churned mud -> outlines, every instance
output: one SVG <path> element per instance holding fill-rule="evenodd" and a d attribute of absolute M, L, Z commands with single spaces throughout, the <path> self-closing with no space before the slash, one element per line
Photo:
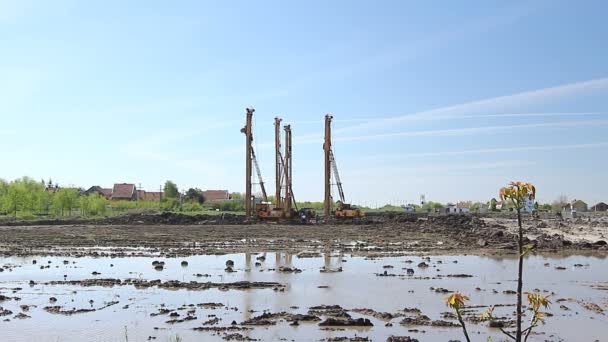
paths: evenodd
<path fill-rule="evenodd" d="M 470 334 L 480 340 L 501 340 L 500 328 L 513 331 L 516 281 L 515 230 L 510 218 L 483 218 L 467 216 L 420 217 L 411 215 L 371 216 L 360 222 L 341 222 L 323 225 L 254 224 L 206 222 L 184 225 L 179 220 L 155 226 L 145 220 L 126 225 L 103 222 L 92 224 L 13 226 L 0 227 L 0 327 L 3 341 L 113 341 L 117 340 L 142 341 L 154 340 L 167 341 L 178 336 L 184 341 L 277 341 L 282 340 L 333 341 L 434 341 L 463 340 L 457 318 L 444 304 L 445 297 L 454 291 L 462 292 L 471 298 L 462 314 Z M 589 221 L 543 220 L 527 218 L 528 243 L 536 245 L 536 250 L 526 258 L 525 291 L 537 291 L 549 297 L 553 304 L 545 311 L 546 323 L 538 327 L 530 341 L 602 340 L 608 328 L 608 257 L 603 219 Z M 480 315 L 493 305 L 499 319 L 491 324 L 480 320 Z"/>
<path fill-rule="evenodd" d="M 479 254 L 514 253 L 516 246 L 514 220 L 459 215 L 447 216 L 420 216 L 404 214 L 386 214 L 367 217 L 361 221 L 311 225 L 281 224 L 274 223 L 244 224 L 234 218 L 226 224 L 218 224 L 218 218 L 211 216 L 213 220 L 201 221 L 194 225 L 168 224 L 150 225 L 145 222 L 157 220 L 162 215 L 137 216 L 133 218 L 123 218 L 119 221 L 128 221 L 132 224 L 109 224 L 103 220 L 98 224 L 0 226 L 0 253 L 7 255 L 30 255 L 39 254 L 77 256 L 91 255 L 116 257 L 161 255 L 178 256 L 266 251 L 289 252 L 303 257 L 316 256 L 321 252 L 339 251 L 361 255 L 379 255 L 401 253 L 435 253 L 450 254 L 466 252 Z M 527 243 L 535 245 L 537 251 L 590 251 L 607 252 L 608 221 L 604 218 L 588 221 L 583 220 L 569 221 L 545 220 L 526 218 Z M 178 222 L 194 220 L 191 216 L 179 215 L 180 219 L 163 219 L 171 222 Z M 286 272 L 297 271 L 285 269 Z"/>

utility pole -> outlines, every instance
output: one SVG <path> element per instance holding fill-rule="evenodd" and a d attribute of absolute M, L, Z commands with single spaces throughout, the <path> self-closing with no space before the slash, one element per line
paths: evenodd
<path fill-rule="evenodd" d="M 281 179 L 282 175 L 281 146 L 281 134 L 280 130 L 281 118 L 275 116 L 275 189 L 275 208 L 282 208 L 282 199 L 281 195 L 282 183 Z"/>
<path fill-rule="evenodd" d="M 325 119 L 325 128 L 324 153 L 324 182 L 325 186 L 324 207 L 324 216 L 327 221 L 330 217 L 332 200 L 331 197 L 331 157 L 330 159 L 331 151 L 331 121 L 333 117 L 329 114 L 326 114 Z"/>
<path fill-rule="evenodd" d="M 286 216 L 289 217 L 291 216 L 292 206 L 292 156 L 291 133 L 291 126 L 289 125 L 284 126 L 285 134 L 285 171 L 284 169 L 285 177 L 285 205 L 284 205 Z"/>
<path fill-rule="evenodd" d="M 246 126 L 241 130 L 246 136 L 246 177 L 245 202 L 245 210 L 247 219 L 252 217 L 252 185 L 251 181 L 252 175 L 252 120 L 253 114 L 255 110 L 252 108 L 246 108 Z"/>

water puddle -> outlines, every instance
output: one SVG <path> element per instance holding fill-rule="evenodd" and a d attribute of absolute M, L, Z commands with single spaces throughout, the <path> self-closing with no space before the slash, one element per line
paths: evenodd
<path fill-rule="evenodd" d="M 462 338 L 460 327 L 399 324 L 405 317 L 428 316 L 431 321 L 456 322 L 443 302 L 449 291 L 460 291 L 470 296 L 470 305 L 475 306 L 471 318 L 486 310 L 485 306 L 500 304 L 494 312 L 500 316 L 512 317 L 515 296 L 509 292 L 515 290 L 516 260 L 512 258 L 477 256 L 405 256 L 376 258 L 354 257 L 348 254 L 317 255 L 313 253 L 300 257 L 282 253 L 253 254 L 199 255 L 181 258 L 147 257 L 112 258 L 108 257 L 0 257 L 0 292 L 0 326 L 3 341 L 168 341 L 177 334 L 184 340 L 222 341 L 229 333 L 266 341 L 291 340 L 320 340 L 335 337 L 367 337 L 371 340 L 384 341 L 391 335 L 411 336 L 423 341 L 443 341 Z M 603 310 L 608 310 L 608 258 L 594 256 L 531 256 L 526 259 L 525 291 L 539 290 L 553 301 L 546 322 L 530 340 L 568 341 L 575 340 L 603 340 L 608 330 L 608 318 Z M 318 324 L 336 314 L 368 319 L 372 327 L 323 327 Z M 496 341 L 502 339 L 500 332 L 482 323 L 468 322 L 473 340 L 485 341 L 489 335 Z M 259 316 L 265 313 L 266 320 L 270 325 L 261 325 Z M 162 268 L 153 266 L 153 261 L 163 261 Z M 335 307 L 313 308 L 320 305 L 339 305 Z M 249 326 L 241 324 L 256 317 Z M 225 271 L 233 261 L 232 272 Z M 419 315 L 410 309 L 420 309 Z"/>

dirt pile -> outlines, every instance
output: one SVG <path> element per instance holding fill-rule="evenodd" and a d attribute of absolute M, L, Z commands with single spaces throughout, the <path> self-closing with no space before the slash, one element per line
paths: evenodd
<path fill-rule="evenodd" d="M 480 217 L 469 215 L 443 215 L 441 216 L 429 216 L 426 220 L 422 219 L 417 221 L 418 226 L 426 233 L 438 233 L 448 236 L 462 244 L 469 246 L 475 244 L 479 247 L 483 247 L 492 246 L 493 248 L 510 249 L 515 248 L 515 243 L 516 239 L 515 235 L 508 233 L 506 227 L 499 225 L 487 225 Z"/>
<path fill-rule="evenodd" d="M 361 318 L 354 319 L 350 318 L 337 318 L 329 317 L 324 321 L 319 323 L 318 326 L 335 326 L 344 327 L 348 326 L 359 327 L 370 327 L 374 325 L 369 319 Z"/>
<path fill-rule="evenodd" d="M 604 250 L 608 249 L 606 241 L 600 240 L 593 242 L 583 241 L 573 242 L 566 239 L 562 236 L 558 234 L 548 235 L 550 234 L 542 234 L 532 241 L 536 248 L 540 249 L 551 250 L 560 250 L 565 248 L 584 249 L 593 249 Z"/>
<path fill-rule="evenodd" d="M 198 225 L 217 225 L 228 224 L 232 225 L 245 223 L 245 218 L 243 215 L 227 214 L 227 213 L 215 215 L 190 215 L 168 212 L 158 214 L 154 213 L 150 214 L 142 213 L 125 215 L 100 219 L 58 219 L 25 221 L 12 221 L 4 222 L 3 225 L 8 226 L 30 226 L 39 225 L 43 226 L 50 225 L 75 225 L 79 224 L 102 225 Z"/>

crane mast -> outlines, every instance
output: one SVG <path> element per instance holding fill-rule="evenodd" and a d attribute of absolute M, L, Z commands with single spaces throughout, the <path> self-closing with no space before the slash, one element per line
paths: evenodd
<path fill-rule="evenodd" d="M 240 131 L 245 134 L 246 138 L 246 169 L 245 192 L 245 212 L 247 218 L 251 218 L 253 210 L 252 209 L 252 194 L 251 192 L 252 184 L 251 180 L 252 176 L 252 157 L 253 153 L 252 142 L 253 139 L 252 134 L 252 120 L 253 114 L 255 110 L 252 108 L 246 108 L 246 126 Z"/>
<path fill-rule="evenodd" d="M 280 132 L 281 118 L 275 116 L 275 185 L 275 208 L 282 208 L 282 193 L 283 171 L 283 167 L 284 169 L 281 153 L 281 137 Z"/>
<path fill-rule="evenodd" d="M 326 114 L 325 119 L 325 128 L 324 153 L 324 191 L 325 189 L 324 198 L 324 218 L 329 219 L 331 212 L 331 206 L 332 202 L 331 193 L 331 121 L 333 117 L 329 114 Z"/>
<path fill-rule="evenodd" d="M 282 120 L 278 117 L 275 118 L 275 188 L 275 200 L 274 207 L 268 202 L 268 198 L 259 164 L 253 147 L 252 120 L 254 109 L 247 108 L 246 126 L 240 130 L 246 135 L 246 184 L 245 195 L 246 199 L 245 206 L 247 218 L 253 218 L 255 208 L 255 217 L 262 219 L 275 219 L 288 218 L 292 217 L 293 212 L 293 208 L 297 209 L 293 192 L 292 181 L 292 133 L 290 125 L 284 125 L 285 138 L 284 154 L 282 154 L 281 133 L 280 129 Z M 255 171 L 261 190 L 263 199 L 263 203 L 257 203 L 254 208 L 253 202 L 252 185 L 252 173 Z"/>
<path fill-rule="evenodd" d="M 285 158 L 284 163 L 285 185 L 285 201 L 284 205 L 285 213 L 286 217 L 290 217 L 292 212 L 293 205 L 292 192 L 292 149 L 291 126 L 289 125 L 284 126 L 285 134 Z"/>
<path fill-rule="evenodd" d="M 325 139 L 324 143 L 325 161 L 325 170 L 324 168 L 325 184 L 324 215 L 326 220 L 330 219 L 332 214 L 337 218 L 342 219 L 357 219 L 363 217 L 364 213 L 358 208 L 350 204 L 346 203 L 345 196 L 335 157 L 332 146 L 331 135 L 331 122 L 333 118 L 329 113 L 325 117 Z M 336 211 L 332 213 L 332 209 L 333 201 L 331 194 L 331 188 L 332 172 L 336 183 L 340 200 L 339 200 Z"/>

